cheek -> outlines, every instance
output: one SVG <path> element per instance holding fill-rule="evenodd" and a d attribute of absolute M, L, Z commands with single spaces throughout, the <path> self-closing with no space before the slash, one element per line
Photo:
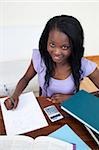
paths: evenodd
<path fill-rule="evenodd" d="M 47 45 L 47 50 L 50 54 L 52 51 L 52 49 L 48 46 Z"/>
<path fill-rule="evenodd" d="M 71 55 L 71 51 L 69 51 L 65 53 L 64 54 L 65 57 L 69 57 Z"/>
<path fill-rule="evenodd" d="M 71 51 L 70 50 L 68 55 L 70 56 L 71 55 Z"/>

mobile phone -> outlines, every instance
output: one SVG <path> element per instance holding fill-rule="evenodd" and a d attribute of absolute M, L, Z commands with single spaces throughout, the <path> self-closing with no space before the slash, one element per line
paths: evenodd
<path fill-rule="evenodd" d="M 54 105 L 50 105 L 52 106 L 48 106 L 44 108 L 44 110 L 47 115 L 52 122 L 59 120 L 63 118 L 63 116 Z"/>

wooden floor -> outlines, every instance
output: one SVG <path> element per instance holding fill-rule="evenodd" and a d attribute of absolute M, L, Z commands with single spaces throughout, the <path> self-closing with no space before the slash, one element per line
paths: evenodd
<path fill-rule="evenodd" d="M 89 92 L 93 92 L 99 90 L 98 88 L 96 88 L 94 84 L 86 77 L 81 83 L 80 88 L 81 89 L 83 89 Z M 86 58 L 93 61 L 97 63 L 98 69 L 99 67 L 99 55 L 95 56 L 87 56 Z"/>

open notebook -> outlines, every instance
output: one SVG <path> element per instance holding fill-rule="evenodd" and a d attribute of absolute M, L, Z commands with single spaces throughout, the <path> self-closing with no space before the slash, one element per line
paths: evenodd
<path fill-rule="evenodd" d="M 35 139 L 32 138 L 27 136 L 19 135 L 15 135 L 17 136 L 0 136 L 0 150 L 76 150 L 76 145 L 74 145 L 70 143 L 66 142 L 50 137 L 46 136 L 42 136 L 38 137 Z"/>

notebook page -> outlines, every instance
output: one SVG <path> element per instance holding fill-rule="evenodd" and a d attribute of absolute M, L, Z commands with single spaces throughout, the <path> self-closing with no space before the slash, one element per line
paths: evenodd
<path fill-rule="evenodd" d="M 14 110 L 7 110 L 5 107 L 4 102 L 5 98 L 4 97 L 1 101 L 1 107 L 3 115 L 4 122 L 7 134 L 8 135 L 15 135 L 25 133 L 31 131 L 47 126 L 48 124 L 42 111 L 33 93 L 31 92 L 23 94 L 19 97 L 19 103 L 16 109 Z"/>
<path fill-rule="evenodd" d="M 74 145 L 70 143 L 59 140 L 58 139 L 46 136 L 39 136 L 41 137 L 37 137 L 35 140 L 33 149 L 34 148 L 36 150 L 53 150 L 51 149 L 56 150 L 67 150 L 65 149 L 69 150 L 73 150 L 74 149 Z"/>
<path fill-rule="evenodd" d="M 4 135 L 0 136 L 0 150 L 33 150 L 34 139 L 26 136 L 19 136 L 21 135 L 17 136 L 2 136 Z"/>

